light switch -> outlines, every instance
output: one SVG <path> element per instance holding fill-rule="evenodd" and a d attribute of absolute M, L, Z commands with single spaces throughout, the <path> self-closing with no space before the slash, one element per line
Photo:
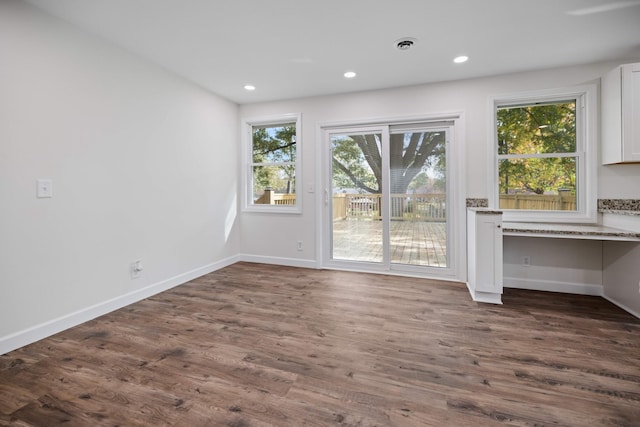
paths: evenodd
<path fill-rule="evenodd" d="M 52 179 L 37 179 L 37 198 L 49 198 L 53 197 Z"/>

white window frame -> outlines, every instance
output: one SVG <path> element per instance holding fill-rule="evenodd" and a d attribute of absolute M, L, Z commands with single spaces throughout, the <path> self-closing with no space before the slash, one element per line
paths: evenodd
<path fill-rule="evenodd" d="M 489 135 L 488 140 L 489 166 L 489 206 L 493 209 L 498 209 L 503 212 L 503 221 L 520 222 L 595 223 L 597 218 L 597 155 L 598 117 L 598 88 L 596 84 L 585 85 L 562 88 L 493 96 L 489 97 Z M 544 211 L 499 209 L 499 174 L 498 166 L 499 162 L 497 132 L 497 111 L 499 107 L 576 100 L 576 173 L 577 201 L 578 209 L 574 211 Z"/>
<path fill-rule="evenodd" d="M 242 154 L 243 170 L 244 168 L 243 181 L 244 195 L 243 199 L 242 210 L 248 212 L 278 213 L 299 214 L 302 212 L 302 182 L 301 157 L 302 159 L 301 116 L 300 112 L 280 115 L 251 118 L 246 118 L 241 121 L 242 125 L 242 143 L 243 147 Z M 253 126 L 274 126 L 295 123 L 296 131 L 295 185 L 296 204 L 292 206 L 282 205 L 273 205 L 253 204 Z"/>

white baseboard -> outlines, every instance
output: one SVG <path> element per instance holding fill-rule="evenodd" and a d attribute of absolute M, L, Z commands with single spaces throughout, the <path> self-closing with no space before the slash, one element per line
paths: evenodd
<path fill-rule="evenodd" d="M 318 269 L 316 260 L 307 260 L 290 258 L 274 257 L 256 255 L 240 254 L 238 260 L 246 262 L 258 263 L 305 268 Z"/>
<path fill-rule="evenodd" d="M 635 317 L 640 319 L 640 312 L 638 312 L 630 308 L 624 304 L 606 295 L 602 295 L 603 297 L 604 298 L 613 304 L 626 311 Z"/>
<path fill-rule="evenodd" d="M 162 281 L 128 293 L 60 317 L 0 338 L 0 355 L 14 350 L 98 317 L 177 286 L 199 277 L 237 262 L 241 259 L 237 256 L 233 256 L 178 275 Z"/>
<path fill-rule="evenodd" d="M 568 282 L 522 279 L 510 277 L 504 277 L 503 282 L 503 288 L 512 288 L 566 293 L 596 296 L 603 296 L 603 286 L 599 284 L 589 284 Z"/>

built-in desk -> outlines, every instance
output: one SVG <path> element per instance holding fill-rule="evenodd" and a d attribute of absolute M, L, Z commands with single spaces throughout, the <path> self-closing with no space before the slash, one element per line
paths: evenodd
<path fill-rule="evenodd" d="M 545 223 L 534 223 L 502 222 L 502 211 L 485 208 L 467 208 L 467 255 L 468 277 L 467 285 L 474 301 L 500 304 L 503 291 L 502 236 L 517 236 L 543 238 L 583 239 L 607 241 L 623 241 L 640 242 L 640 232 L 620 229 L 607 226 L 597 225 Z"/>
<path fill-rule="evenodd" d="M 516 236 L 533 237 L 601 240 L 630 241 L 640 241 L 640 233 L 609 227 L 598 225 L 565 224 L 551 223 L 532 223 L 502 222 L 502 232 L 504 236 Z"/>

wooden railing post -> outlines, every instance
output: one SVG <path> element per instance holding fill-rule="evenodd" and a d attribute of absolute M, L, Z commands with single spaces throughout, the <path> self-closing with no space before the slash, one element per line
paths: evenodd
<path fill-rule="evenodd" d="M 333 194 L 333 221 L 338 219 L 342 220 L 347 218 L 347 194 Z"/>
<path fill-rule="evenodd" d="M 266 204 L 272 204 L 274 203 L 273 196 L 274 191 L 271 187 L 267 187 L 264 191 L 264 199 L 263 203 Z"/>

